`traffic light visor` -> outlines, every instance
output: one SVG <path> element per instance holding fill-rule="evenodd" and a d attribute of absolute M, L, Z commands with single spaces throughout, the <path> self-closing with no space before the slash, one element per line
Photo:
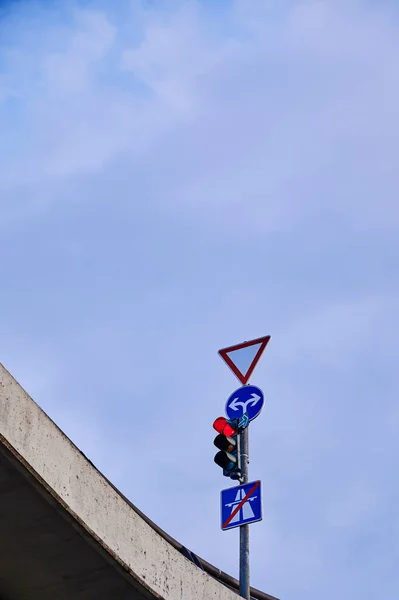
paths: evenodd
<path fill-rule="evenodd" d="M 219 417 L 214 421 L 213 426 L 213 428 L 220 434 L 222 434 L 226 436 L 232 436 L 237 435 L 237 428 L 232 425 L 228 420 L 223 417 Z"/>

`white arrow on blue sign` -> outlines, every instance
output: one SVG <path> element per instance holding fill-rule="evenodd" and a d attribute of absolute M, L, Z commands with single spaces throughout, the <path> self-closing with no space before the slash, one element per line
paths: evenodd
<path fill-rule="evenodd" d="M 264 404 L 264 396 L 262 391 L 258 387 L 250 385 L 246 385 L 233 392 L 227 401 L 225 409 L 229 419 L 233 419 L 240 418 L 244 413 L 248 415 L 249 420 L 256 418 L 260 413 Z"/>

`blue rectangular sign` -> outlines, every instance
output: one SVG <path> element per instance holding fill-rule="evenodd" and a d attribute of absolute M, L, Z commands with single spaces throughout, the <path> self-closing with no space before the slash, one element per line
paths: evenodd
<path fill-rule="evenodd" d="M 221 491 L 221 526 L 222 530 L 226 530 L 246 524 L 262 520 L 262 508 L 261 485 L 261 481 L 255 481 Z"/>

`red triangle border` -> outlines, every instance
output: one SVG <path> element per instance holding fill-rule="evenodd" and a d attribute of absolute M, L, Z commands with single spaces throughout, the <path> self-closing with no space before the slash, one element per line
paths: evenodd
<path fill-rule="evenodd" d="M 219 350 L 218 353 L 243 385 L 247 383 L 253 372 L 271 337 L 270 335 L 257 338 L 257 339 L 245 342 Z M 230 358 L 229 359 L 228 353 L 233 351 L 242 349 L 261 343 L 261 345 L 252 362 L 246 374 L 242 374 Z"/>

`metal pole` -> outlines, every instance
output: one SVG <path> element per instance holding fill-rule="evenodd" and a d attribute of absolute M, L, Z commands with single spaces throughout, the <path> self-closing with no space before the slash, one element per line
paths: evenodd
<path fill-rule="evenodd" d="M 240 596 L 248 600 L 250 600 L 250 579 L 249 556 L 249 525 L 240 525 L 240 563 L 239 567 L 240 591 Z M 240 435 L 240 450 L 241 460 L 242 482 L 243 484 L 248 483 L 249 442 L 248 428 L 247 426 Z"/>

